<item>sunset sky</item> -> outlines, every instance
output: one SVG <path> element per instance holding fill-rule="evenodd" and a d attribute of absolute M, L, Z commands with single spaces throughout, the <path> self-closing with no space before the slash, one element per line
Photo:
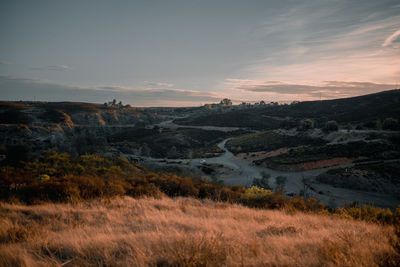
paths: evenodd
<path fill-rule="evenodd" d="M 400 87 L 400 0 L 271 0 L 225 1 L 221 0 L 145 1 L 54 1 L 35 1 L 1 0 L 0 5 L 0 100 L 77 101 L 102 103 L 114 98 L 136 106 L 197 106 L 201 104 L 217 102 L 225 96 L 235 101 L 283 101 L 339 98 L 376 92 Z"/>

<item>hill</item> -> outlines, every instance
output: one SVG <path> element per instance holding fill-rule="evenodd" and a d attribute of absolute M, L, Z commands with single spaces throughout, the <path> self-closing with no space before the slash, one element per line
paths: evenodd
<path fill-rule="evenodd" d="M 286 105 L 262 105 L 231 110 L 221 113 L 216 113 L 211 111 L 207 114 L 202 114 L 199 116 L 194 116 L 175 120 L 176 124 L 197 125 L 207 125 L 237 127 L 247 127 L 255 129 L 273 129 L 283 127 L 289 127 L 297 125 L 300 120 L 306 118 L 310 118 L 315 120 L 317 124 L 323 124 L 331 119 L 343 124 L 348 123 L 367 125 L 376 123 L 376 120 L 382 120 L 388 117 L 400 118 L 400 89 L 366 95 L 348 98 L 318 101 L 307 101 Z"/>

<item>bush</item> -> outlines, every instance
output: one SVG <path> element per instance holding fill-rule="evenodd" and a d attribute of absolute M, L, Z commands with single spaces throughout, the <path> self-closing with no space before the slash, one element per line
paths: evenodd
<path fill-rule="evenodd" d="M 386 118 L 383 122 L 382 127 L 383 129 L 388 130 L 397 130 L 399 127 L 398 120 L 393 118 Z"/>
<path fill-rule="evenodd" d="M 241 197 L 241 202 L 247 206 L 259 208 L 264 208 L 268 207 L 268 203 L 271 198 L 271 197 L 274 193 L 272 191 L 258 187 L 259 186 L 252 186 L 243 193 Z"/>
<path fill-rule="evenodd" d="M 315 126 L 315 124 L 313 120 L 308 118 L 306 119 L 304 119 L 300 121 L 300 130 L 306 130 L 313 129 Z"/>
<path fill-rule="evenodd" d="M 329 121 L 325 124 L 324 131 L 329 132 L 338 131 L 339 127 L 337 122 L 335 121 Z"/>

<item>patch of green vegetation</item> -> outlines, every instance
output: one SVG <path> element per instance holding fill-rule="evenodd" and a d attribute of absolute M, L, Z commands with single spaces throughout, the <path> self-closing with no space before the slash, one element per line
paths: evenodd
<path fill-rule="evenodd" d="M 280 120 L 276 120 L 272 118 L 263 117 L 261 120 L 260 117 L 259 111 L 255 110 L 237 110 L 228 112 L 220 113 L 213 113 L 195 117 L 194 116 L 186 118 L 180 119 L 173 121 L 178 124 L 185 125 L 199 125 L 229 127 L 244 127 L 254 129 L 276 129 L 280 127 L 282 123 Z"/>
<path fill-rule="evenodd" d="M 281 148 L 286 147 L 290 147 L 304 145 L 320 145 L 326 143 L 323 139 L 310 138 L 305 136 L 294 136 L 282 135 L 277 133 L 273 131 L 266 131 L 264 132 L 254 133 L 242 136 L 232 139 L 227 142 L 227 146 L 229 150 L 235 153 L 265 151 L 272 151 Z"/>
<path fill-rule="evenodd" d="M 0 111 L 7 110 L 11 110 L 9 109 L 16 110 L 23 110 L 27 108 L 29 106 L 23 102 L 18 102 L 4 101 L 0 101 Z"/>
<path fill-rule="evenodd" d="M 330 159 L 338 157 L 345 157 L 349 158 L 366 157 L 370 160 L 381 159 L 383 151 L 398 150 L 399 148 L 394 145 L 378 143 L 366 142 L 358 141 L 360 142 L 351 142 L 344 144 L 338 144 L 310 147 L 305 147 L 297 148 L 273 157 L 256 161 L 256 164 L 260 164 L 264 162 L 280 165 L 297 164 L 302 163 Z"/>
<path fill-rule="evenodd" d="M 0 101 L 0 124 L 27 124 L 31 122 L 31 118 L 25 113 L 21 111 L 25 110 L 28 106 L 22 102 L 16 102 Z"/>
<path fill-rule="evenodd" d="M 0 112 L 0 124 L 27 124 L 31 122 L 31 118 L 26 114 L 20 110 L 18 109 L 11 109 L 7 110 Z"/>
<path fill-rule="evenodd" d="M 233 132 L 228 132 L 214 131 L 190 128 L 180 128 L 176 130 L 168 130 L 164 129 L 160 132 L 159 129 L 131 128 L 133 129 L 127 129 L 109 137 L 109 142 L 112 144 L 123 142 L 134 142 L 141 146 L 145 146 L 149 148 L 149 153 L 152 157 L 161 158 L 165 157 L 172 158 L 186 158 L 209 157 L 215 156 L 215 153 L 219 153 L 223 152 L 217 147 L 218 142 L 233 135 L 243 133 L 243 131 Z"/>

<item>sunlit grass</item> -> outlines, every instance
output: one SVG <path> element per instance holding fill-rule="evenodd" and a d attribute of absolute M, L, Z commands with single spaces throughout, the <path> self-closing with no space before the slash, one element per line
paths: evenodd
<path fill-rule="evenodd" d="M 251 266 L 265 265 L 270 266 L 328 266 L 332 265 L 347 266 L 394 266 L 400 262 L 395 248 L 397 239 L 392 226 L 384 226 L 323 215 L 316 215 L 300 213 L 288 214 L 283 211 L 251 209 L 243 206 L 188 198 L 136 199 L 125 197 L 105 202 L 93 201 L 75 205 L 65 204 L 47 204 L 30 206 L 11 204 L 0 204 L 0 266 L 84 266 L 145 266 L 150 265 L 169 266 L 236 266 L 240 265 Z"/>

